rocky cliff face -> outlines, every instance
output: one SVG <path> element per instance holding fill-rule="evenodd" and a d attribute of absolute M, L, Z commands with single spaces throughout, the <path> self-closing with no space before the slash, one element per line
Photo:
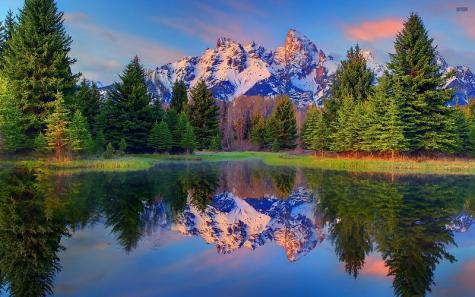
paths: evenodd
<path fill-rule="evenodd" d="M 333 76 L 340 62 L 329 56 L 313 42 L 304 35 L 291 28 L 287 34 L 284 44 L 273 51 L 268 50 L 254 42 L 243 45 L 228 38 L 218 38 L 215 48 L 206 49 L 203 55 L 194 57 L 185 57 L 176 62 L 167 64 L 147 72 L 147 83 L 150 91 L 153 96 L 167 102 L 170 100 L 172 86 L 176 79 L 183 79 L 189 89 L 200 79 L 204 79 L 212 91 L 214 96 L 221 100 L 230 100 L 241 95 L 249 95 L 274 96 L 280 94 L 288 94 L 298 106 L 305 106 L 313 103 L 322 104 L 322 100 L 328 96 Z M 455 77 L 447 82 L 446 87 L 455 89 L 455 96 L 450 105 L 467 103 L 469 99 L 475 96 L 475 77 L 467 66 L 450 66 L 439 56 L 439 62 L 444 73 L 455 70 Z M 375 72 L 376 77 L 380 77 L 386 69 L 384 65 L 376 61 L 369 50 L 363 52 L 368 62 L 368 66 Z"/>

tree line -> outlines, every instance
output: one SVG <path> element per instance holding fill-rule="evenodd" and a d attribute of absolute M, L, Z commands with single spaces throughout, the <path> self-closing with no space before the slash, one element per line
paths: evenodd
<path fill-rule="evenodd" d="M 378 84 L 374 86 L 375 74 L 366 66 L 366 61 L 358 45 L 351 47 L 336 73 L 330 99 L 326 100 L 323 109 L 312 108 L 308 111 L 302 133 L 302 140 L 307 148 L 315 151 L 360 152 L 396 155 L 400 153 L 419 154 L 436 154 L 443 153 L 467 155 L 473 153 L 475 141 L 475 119 L 471 114 L 472 107 L 458 107 L 452 108 L 446 105 L 453 98 L 453 90 L 442 88 L 453 73 L 443 75 L 436 61 L 436 49 L 420 17 L 413 12 L 405 22 L 402 31 L 398 33 L 394 45 L 395 53 L 390 55 L 390 60 L 387 65 L 388 71 L 378 80 Z"/>

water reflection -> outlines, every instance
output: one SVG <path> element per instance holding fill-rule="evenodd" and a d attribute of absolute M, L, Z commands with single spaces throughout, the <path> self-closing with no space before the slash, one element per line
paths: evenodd
<path fill-rule="evenodd" d="M 167 230 L 186 236 L 195 236 L 216 247 L 218 253 L 227 254 L 243 249 L 255 250 L 268 243 L 275 243 L 285 251 L 288 261 L 305 261 L 305 257 L 327 238 L 332 243 L 335 253 L 349 275 L 357 279 L 370 254 L 376 252 L 381 255 L 385 270 L 393 280 L 394 294 L 398 296 L 425 296 L 434 286 L 434 271 L 439 263 L 456 261 L 448 249 L 455 245 L 454 232 L 466 232 L 472 223 L 475 187 L 474 177 L 452 177 L 392 176 L 338 173 L 294 168 L 269 167 L 255 161 L 243 162 L 188 164 L 164 164 L 148 171 L 120 173 L 91 173 L 61 174 L 26 168 L 6 169 L 0 171 L 0 283 L 12 296 L 44 296 L 52 292 L 55 274 L 61 269 L 59 257 L 61 239 L 87 227 L 101 224 L 110 229 L 126 254 L 133 253 L 145 237 L 158 235 L 160 230 Z"/>

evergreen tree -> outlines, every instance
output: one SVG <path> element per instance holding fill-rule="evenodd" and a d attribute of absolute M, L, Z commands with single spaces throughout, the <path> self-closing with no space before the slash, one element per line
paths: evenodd
<path fill-rule="evenodd" d="M 198 141 L 198 148 L 201 149 L 209 148 L 212 139 L 219 131 L 219 108 L 216 103 L 216 101 L 213 97 L 211 91 L 207 86 L 204 80 L 200 80 L 191 90 L 190 93 L 192 101 L 189 107 L 189 117 Z"/>
<path fill-rule="evenodd" d="M 174 144 L 175 150 L 180 151 L 184 151 L 185 149 L 182 145 L 182 140 L 186 132 L 186 128 L 189 123 L 187 116 L 184 112 L 183 112 L 178 115 L 175 130 L 173 134 L 174 136 L 175 134 Z"/>
<path fill-rule="evenodd" d="M 69 139 L 69 133 L 68 129 L 69 121 L 69 114 L 67 109 L 65 106 L 63 96 L 61 93 L 57 93 L 56 98 L 54 102 L 54 108 L 51 114 L 46 118 L 47 128 L 45 135 L 48 144 L 48 148 L 54 152 L 56 159 L 60 161 L 64 160 L 66 150 L 70 144 Z"/>
<path fill-rule="evenodd" d="M 10 8 L 7 12 L 7 14 L 4 22 L 5 32 L 5 40 L 8 41 L 11 39 L 16 28 L 17 24 L 13 11 Z"/>
<path fill-rule="evenodd" d="M 452 97 L 453 91 L 449 89 L 442 89 L 445 79 L 442 75 L 436 61 L 436 51 L 433 45 L 433 39 L 429 37 L 421 18 L 413 12 L 405 22 L 402 30 L 397 36 L 395 43 L 395 53 L 391 54 L 388 66 L 391 72 L 391 82 L 393 87 L 394 97 L 399 106 L 404 133 L 411 151 L 450 151 L 456 141 L 457 137 L 451 130 L 453 126 L 450 122 L 450 112 L 445 105 Z"/>
<path fill-rule="evenodd" d="M 471 154 L 473 151 L 473 146 L 474 144 L 470 136 L 470 124 L 469 120 L 460 107 L 456 106 L 452 113 L 453 120 L 458 138 L 456 145 L 454 149 L 456 153 L 467 154 Z"/>
<path fill-rule="evenodd" d="M 155 151 L 164 152 L 170 150 L 172 147 L 173 142 L 172 135 L 170 131 L 166 122 L 164 121 L 163 121 L 158 124 L 155 124 L 151 131 L 149 138 L 149 146 L 155 150 Z"/>
<path fill-rule="evenodd" d="M 342 102 L 340 107 L 337 113 L 336 132 L 333 136 L 332 150 L 339 152 L 348 152 L 354 150 L 354 128 L 351 121 L 352 120 L 355 104 L 350 97 L 345 97 Z"/>
<path fill-rule="evenodd" d="M 115 152 L 114 146 L 109 142 L 106 147 L 106 149 L 103 154 L 103 157 L 106 159 L 110 159 L 114 156 Z"/>
<path fill-rule="evenodd" d="M 212 139 L 210 145 L 210 150 L 214 151 L 218 151 L 222 149 L 222 142 L 221 137 L 219 133 L 217 133 Z"/>
<path fill-rule="evenodd" d="M 166 112 L 165 117 L 165 121 L 172 136 L 172 149 L 175 150 L 179 149 L 179 146 L 181 138 L 177 130 L 178 119 L 178 115 L 176 111 L 174 109 L 170 109 Z"/>
<path fill-rule="evenodd" d="M 97 87 L 96 83 L 93 82 L 89 84 L 85 79 L 83 79 L 75 95 L 75 104 L 71 108 L 79 109 L 87 121 L 89 131 L 93 131 L 96 119 L 100 110 L 101 99 L 100 98 L 101 96 Z"/>
<path fill-rule="evenodd" d="M 407 143 L 403 133 L 403 124 L 400 117 L 398 107 L 394 99 L 390 98 L 387 103 L 387 110 L 385 114 L 385 120 L 382 125 L 382 130 L 378 139 L 378 145 L 377 149 L 382 152 L 391 152 L 393 159 L 395 152 L 407 151 Z"/>
<path fill-rule="evenodd" d="M 366 65 L 366 61 L 358 45 L 353 48 L 352 46 L 347 53 L 347 59 L 342 61 L 340 66 L 335 74 L 335 79 L 331 91 L 331 97 L 335 100 L 341 100 L 348 97 L 355 102 L 361 102 L 366 100 L 371 93 L 371 88 L 374 78 L 374 74 Z"/>
<path fill-rule="evenodd" d="M 192 125 L 188 122 L 187 122 L 186 126 L 185 131 L 182 137 L 180 146 L 188 153 L 192 153 L 195 148 L 196 150 L 197 144 L 197 142 Z"/>
<path fill-rule="evenodd" d="M 96 134 L 94 140 L 94 152 L 99 154 L 103 153 L 106 143 L 106 141 L 103 133 L 102 130 L 99 130 Z"/>
<path fill-rule="evenodd" d="M 271 133 L 271 137 L 277 141 L 272 141 L 272 143 L 277 142 L 280 148 L 288 149 L 296 147 L 297 131 L 296 124 L 296 120 L 294 108 L 288 96 L 280 96 L 277 100 L 277 104 L 274 109 L 270 121 Z"/>
<path fill-rule="evenodd" d="M 264 117 L 259 114 L 253 118 L 252 122 L 252 126 L 250 132 L 250 139 L 251 143 L 252 143 L 260 148 L 264 147 L 266 143 L 266 122 L 264 118 Z"/>
<path fill-rule="evenodd" d="M 153 124 L 153 115 L 152 106 L 150 105 L 151 99 L 148 93 L 145 81 L 145 74 L 138 57 L 135 57 L 126 67 L 123 73 L 120 77 L 121 81 L 115 84 L 113 88 L 109 93 L 109 97 L 105 107 L 105 127 L 104 132 L 106 140 L 117 147 L 123 137 L 128 145 L 127 151 L 135 153 L 145 151 L 147 147 L 147 143 L 148 135 Z"/>
<path fill-rule="evenodd" d="M 0 137 L 3 143 L 3 149 L 7 152 L 16 152 L 23 149 L 26 141 L 23 127 L 24 117 L 16 100 L 10 95 L 6 81 L 0 77 Z"/>
<path fill-rule="evenodd" d="M 48 143 L 43 133 L 41 132 L 40 132 L 34 141 L 34 152 L 38 155 L 43 155 L 47 153 L 48 151 Z"/>
<path fill-rule="evenodd" d="M 63 12 L 58 12 L 55 0 L 25 0 L 23 8 L 20 12 L 18 25 L 6 24 L 14 27 L 11 38 L 8 42 L 2 57 L 2 73 L 12 85 L 11 91 L 13 96 L 19 103 L 21 109 L 25 116 L 26 130 L 27 135 L 32 141 L 39 132 L 45 128 L 47 116 L 55 105 L 50 103 L 55 100 L 56 93 L 60 92 L 65 96 L 70 96 L 75 88 L 78 75 L 72 74 L 70 66 L 76 61 L 68 56 L 72 40 L 66 33 L 63 23 Z"/>
<path fill-rule="evenodd" d="M 126 155 L 125 154 L 127 148 L 127 144 L 125 138 L 122 138 L 119 143 L 119 145 L 118 152 L 120 156 Z"/>
<path fill-rule="evenodd" d="M 87 121 L 83 116 L 79 108 L 74 114 L 70 124 L 68 128 L 68 143 L 69 147 L 72 152 L 79 153 L 90 152 L 93 147 L 93 143 L 92 138 L 87 126 Z"/>
<path fill-rule="evenodd" d="M 324 119 L 323 112 L 319 110 L 315 107 L 312 107 L 307 114 L 304 125 L 304 129 L 302 133 L 302 138 L 304 143 L 308 149 L 316 151 L 321 151 L 325 150 L 329 148 L 329 139 L 328 128 L 326 124 Z"/>
<path fill-rule="evenodd" d="M 182 80 L 177 80 L 173 86 L 172 91 L 171 105 L 170 107 L 175 110 L 178 114 L 182 112 L 187 104 L 188 102 L 186 86 L 184 81 Z"/>

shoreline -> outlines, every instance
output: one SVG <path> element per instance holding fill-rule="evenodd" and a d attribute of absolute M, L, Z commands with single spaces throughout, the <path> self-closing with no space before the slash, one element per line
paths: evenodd
<path fill-rule="evenodd" d="M 207 162 L 236 161 L 250 159 L 258 159 L 268 165 L 275 166 L 295 166 L 303 168 L 340 171 L 364 173 L 422 174 L 457 175 L 475 175 L 475 159 L 449 158 L 416 160 L 407 158 L 394 160 L 381 158 L 326 156 L 321 157 L 312 154 L 285 152 L 265 152 L 249 151 L 215 152 L 201 151 L 191 155 L 143 154 L 126 156 L 110 159 L 96 158 L 80 159 L 64 162 L 58 162 L 41 159 L 37 160 L 30 159 L 6 160 L 0 160 L 0 165 L 18 165 L 32 168 L 39 167 L 51 170 L 84 171 L 121 171 L 146 170 L 161 162 Z"/>

